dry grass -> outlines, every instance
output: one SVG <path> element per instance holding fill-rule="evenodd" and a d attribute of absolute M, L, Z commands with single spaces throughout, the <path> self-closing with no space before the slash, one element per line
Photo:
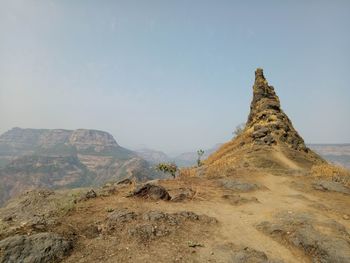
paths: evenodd
<path fill-rule="evenodd" d="M 336 165 L 328 164 L 322 164 L 318 165 L 314 165 L 311 169 L 311 175 L 315 177 L 327 179 L 331 179 L 333 181 L 340 182 L 344 184 L 345 185 L 350 187 L 350 171 L 342 167 Z"/>
<path fill-rule="evenodd" d="M 196 172 L 196 168 L 192 167 L 194 168 L 189 167 L 191 168 L 184 168 L 180 169 L 179 173 L 179 177 L 182 178 L 191 177 L 195 177 L 197 173 Z"/>

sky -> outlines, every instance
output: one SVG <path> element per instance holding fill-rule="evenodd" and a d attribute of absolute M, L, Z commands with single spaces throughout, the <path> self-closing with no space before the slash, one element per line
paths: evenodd
<path fill-rule="evenodd" d="M 349 84 L 350 64 L 350 1 L 331 0 L 255 1 L 196 0 L 122 1 L 56 0 L 0 0 L 0 134 L 14 127 L 31 128 L 96 129 L 110 132 L 121 146 L 133 149 L 145 147 L 160 150 L 173 154 L 209 147 L 230 140 L 235 127 L 247 119 L 252 93 L 255 68 L 262 67 L 269 82 L 275 89 L 281 100 L 282 107 L 307 143 L 350 143 L 350 88 Z"/>

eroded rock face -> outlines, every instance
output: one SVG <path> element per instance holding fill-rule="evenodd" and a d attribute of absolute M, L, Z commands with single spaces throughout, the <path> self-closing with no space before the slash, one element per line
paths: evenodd
<path fill-rule="evenodd" d="M 72 249 L 72 243 L 55 234 L 51 233 L 41 233 L 29 236 L 23 235 L 18 235 L 11 237 L 5 239 L 0 241 L 0 262 L 4 263 L 31 262 L 39 263 L 54 262 L 58 262 L 62 260 L 66 256 L 67 256 Z"/>
<path fill-rule="evenodd" d="M 107 147 L 117 147 L 118 145 L 114 139 L 113 136 L 106 132 L 93 130 L 82 129 L 78 129 L 78 130 L 73 131 L 69 139 L 69 143 L 74 146 L 79 150 L 85 150 L 91 148 L 89 147 L 93 147 L 95 151 L 99 152 L 100 151 Z"/>
<path fill-rule="evenodd" d="M 308 152 L 308 150 L 303 140 L 294 128 L 290 120 L 281 108 L 279 99 L 275 92 L 274 87 L 269 85 L 264 76 L 262 69 L 258 68 L 255 73 L 255 82 L 253 88 L 253 99 L 250 108 L 250 112 L 246 126 L 246 130 L 250 130 L 252 140 L 257 144 L 264 144 L 268 145 L 283 144 L 288 146 L 296 150 Z"/>

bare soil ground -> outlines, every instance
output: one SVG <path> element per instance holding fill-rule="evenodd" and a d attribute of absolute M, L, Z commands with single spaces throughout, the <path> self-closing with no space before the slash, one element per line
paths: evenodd
<path fill-rule="evenodd" d="M 155 201 L 126 196 L 134 189 L 133 185 L 120 186 L 114 194 L 80 202 L 50 230 L 74 240 L 74 250 L 63 262 L 299 262 L 350 262 L 347 251 L 339 251 L 350 248 L 350 240 L 349 236 L 350 222 L 349 217 L 350 195 L 333 192 L 324 192 L 315 190 L 312 185 L 315 179 L 302 176 L 278 176 L 268 173 L 252 171 L 238 176 L 224 178 L 224 179 L 249 185 L 258 185 L 257 189 L 249 190 L 224 187 L 220 178 L 180 178 L 173 180 L 164 180 L 157 182 L 168 190 L 172 197 L 184 192 L 186 197 L 177 202 L 169 201 Z M 337 247 L 318 247 L 311 239 L 312 248 L 296 235 L 300 224 L 314 229 L 319 236 L 320 242 L 344 241 L 337 252 Z M 276 233 L 263 231 L 259 225 L 264 222 L 276 222 L 281 219 L 287 220 L 287 224 L 296 227 L 288 230 L 279 229 Z M 178 217 L 177 213 L 184 211 L 193 212 L 200 217 Z M 111 222 L 109 218 L 113 213 L 129 219 Z M 150 220 L 148 215 L 151 210 L 166 216 Z M 295 218 L 307 214 L 310 221 L 294 222 Z M 327 222 L 335 223 L 329 228 L 322 227 Z M 342 228 L 341 236 L 335 233 L 335 228 Z M 128 218 L 128 213 L 136 215 Z"/>

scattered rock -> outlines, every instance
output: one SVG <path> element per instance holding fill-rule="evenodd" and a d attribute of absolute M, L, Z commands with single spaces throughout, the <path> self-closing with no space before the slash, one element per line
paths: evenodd
<path fill-rule="evenodd" d="M 315 182 L 313 185 L 314 189 L 322 191 L 328 191 L 337 192 L 350 195 L 350 189 L 346 187 L 342 184 L 340 182 L 336 182 L 332 181 L 320 180 L 322 181 Z"/>
<path fill-rule="evenodd" d="M 97 196 L 96 192 L 92 189 L 90 189 L 85 195 L 86 198 L 89 199 L 96 198 Z"/>
<path fill-rule="evenodd" d="M 113 224 L 120 224 L 132 221 L 138 217 L 138 214 L 134 212 L 130 211 L 126 209 L 121 209 L 123 210 L 118 210 L 110 213 L 107 217 L 108 222 L 112 223 Z"/>
<path fill-rule="evenodd" d="M 170 214 L 159 211 L 151 211 L 149 212 L 148 212 L 143 215 L 143 219 L 149 221 L 158 221 L 162 220 L 170 224 L 171 225 L 177 225 L 182 221 L 187 221 L 185 220 L 194 221 L 200 221 L 204 223 L 215 223 L 218 221 L 214 218 L 206 215 L 199 215 L 193 212 L 189 211 L 183 211 Z"/>
<path fill-rule="evenodd" d="M 166 200 L 166 201 L 171 199 L 171 197 L 164 187 L 147 183 L 147 184 L 144 185 L 135 190 L 132 195 L 133 196 L 139 197 L 147 199 L 158 200 Z"/>
<path fill-rule="evenodd" d="M 143 219 L 149 221 L 156 221 L 163 220 L 168 218 L 168 214 L 165 213 L 160 211 L 151 211 L 149 212 L 148 212 L 143 215 Z"/>
<path fill-rule="evenodd" d="M 173 216 L 178 217 L 189 220 L 199 220 L 200 218 L 200 216 L 193 212 L 189 211 L 183 211 L 175 213 L 174 212 Z"/>
<path fill-rule="evenodd" d="M 33 235 L 29 236 L 23 235 L 18 235 L 4 239 L 5 240 L 0 241 L 0 262 L 9 263 L 25 262 L 48 263 L 61 261 L 65 256 L 67 256 L 72 249 L 72 243 L 53 233 L 40 233 Z"/>
<path fill-rule="evenodd" d="M 258 229 L 278 240 L 283 244 L 286 242 L 303 250 L 307 254 L 313 258 L 314 262 L 334 262 L 343 263 L 350 262 L 350 235 L 342 225 L 332 220 L 318 222 L 310 214 L 300 214 L 296 213 L 290 214 L 286 213 L 282 213 L 277 216 L 276 222 L 263 222 L 257 226 Z"/>
<path fill-rule="evenodd" d="M 350 219 L 349 215 L 345 215 L 347 214 L 343 215 L 343 219 L 345 220 L 349 220 Z"/>
<path fill-rule="evenodd" d="M 129 229 L 128 231 L 129 235 L 134 236 L 143 241 L 147 241 L 156 237 L 162 237 L 167 235 L 171 232 L 170 231 L 165 225 L 154 226 L 151 224 L 142 224 Z"/>

